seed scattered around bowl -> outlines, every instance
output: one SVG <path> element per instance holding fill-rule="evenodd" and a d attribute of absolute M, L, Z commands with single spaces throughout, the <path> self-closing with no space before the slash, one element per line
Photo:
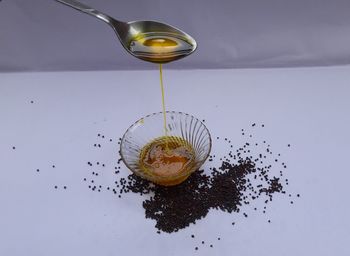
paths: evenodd
<path fill-rule="evenodd" d="M 101 187 L 98 180 L 92 179 L 91 184 L 95 182 L 96 186 L 87 185 L 91 191 L 101 192 L 108 191 L 124 201 L 129 199 L 122 194 L 135 193 L 141 195 L 145 217 L 153 220 L 158 234 L 176 232 L 195 224 L 207 216 L 208 212 L 214 210 L 235 214 L 240 214 L 247 218 L 246 206 L 252 205 L 255 210 L 254 214 L 266 214 L 266 208 L 273 200 L 275 194 L 287 194 L 285 189 L 288 184 L 288 179 L 282 178 L 287 166 L 279 153 L 272 151 L 271 146 L 264 139 L 262 143 L 255 142 L 252 130 L 265 126 L 253 123 L 250 128 L 241 130 L 243 135 L 247 133 L 253 137 L 245 137 L 247 141 L 239 147 L 227 137 L 214 137 L 221 143 L 225 143 L 228 149 L 224 155 L 210 155 L 205 170 L 199 170 L 195 172 L 185 181 L 177 186 L 165 187 L 154 184 L 133 174 L 123 177 L 118 176 L 128 172 L 122 162 L 120 157 L 113 167 L 105 166 L 104 173 L 108 173 L 110 169 L 114 175 L 118 175 L 113 184 L 107 184 Z M 88 162 L 89 169 L 95 172 L 94 178 L 98 170 L 105 165 L 96 160 Z M 264 202 L 264 206 L 257 208 L 252 204 L 257 200 Z M 199 240 L 198 242 L 204 245 L 205 241 Z M 196 240 L 194 233 L 190 237 Z M 230 224 L 235 227 L 235 221 Z M 121 139 L 117 139 L 119 145 Z M 89 164 L 93 162 L 97 165 Z M 271 223 L 270 218 L 267 223 Z M 221 237 L 217 237 L 218 242 Z M 208 245 L 212 248 L 213 244 Z"/>

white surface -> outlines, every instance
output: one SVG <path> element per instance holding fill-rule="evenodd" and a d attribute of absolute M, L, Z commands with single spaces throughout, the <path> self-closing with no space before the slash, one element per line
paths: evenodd
<path fill-rule="evenodd" d="M 126 21 L 137 20 L 158 20 L 178 27 L 193 36 L 198 41 L 198 48 L 192 56 L 171 64 L 170 67 L 180 69 L 201 68 L 264 67 L 333 65 L 350 64 L 350 0 L 223 0 L 219 1 L 207 0 L 149 0 L 145 1 L 135 0 L 120 1 L 114 0 L 81 0 L 81 1 L 118 19 Z M 119 43 L 112 29 L 101 21 L 60 4 L 53 0 L 2 0 L 0 4 L 0 71 L 87 70 L 146 69 L 152 68 L 151 64 L 130 57 Z"/>
<path fill-rule="evenodd" d="M 157 71 L 139 71 L 76 73 L 46 73 L 0 74 L 0 255 L 12 256 L 23 255 L 204 255 L 345 255 L 350 255 L 350 225 L 349 185 L 350 105 L 350 67 L 329 68 L 202 71 L 165 71 L 166 101 L 168 109 L 188 112 L 205 120 L 213 136 L 227 136 L 239 146 L 245 139 L 241 137 L 240 128 L 250 128 L 251 122 L 264 123 L 265 127 L 254 132 L 255 139 L 259 141 L 266 139 L 276 151 L 280 152 L 288 167 L 285 172 L 290 184 L 288 190 L 293 193 L 300 193 L 301 197 L 291 206 L 287 197 L 276 197 L 265 215 L 246 209 L 249 219 L 242 218 L 241 214 L 229 214 L 213 211 L 203 220 L 176 234 L 156 235 L 153 220 L 145 220 L 140 196 L 129 195 L 120 200 L 110 193 L 97 193 L 89 191 L 82 179 L 91 175 L 86 161 L 100 161 L 106 163 L 106 168 L 97 179 L 106 185 L 114 182 L 113 167 L 116 161 L 118 148 L 116 143 L 104 143 L 100 150 L 91 145 L 98 141 L 96 136 L 100 131 L 108 138 L 118 138 L 133 121 L 146 114 L 160 110 L 160 94 Z M 214 244 L 214 248 L 202 247 L 197 252 L 193 249 L 203 240 Z M 214 139 L 213 152 L 219 153 L 224 150 Z M 189 238 L 192 233 L 196 234 L 196 239 Z M 287 142 L 291 144 L 291 148 L 286 147 Z M 67 184 L 67 191 L 61 188 Z"/>

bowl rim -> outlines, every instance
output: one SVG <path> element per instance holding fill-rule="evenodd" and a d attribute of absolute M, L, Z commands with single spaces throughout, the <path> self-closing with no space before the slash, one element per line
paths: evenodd
<path fill-rule="evenodd" d="M 155 115 L 163 114 L 163 110 L 159 112 L 154 112 L 145 116 L 140 118 L 129 126 L 127 130 L 124 133 L 121 139 L 119 150 L 119 153 L 121 158 L 123 162 L 130 171 L 136 175 L 146 179 L 146 178 L 135 171 L 128 164 L 124 157 L 122 152 L 122 148 L 124 143 L 126 134 L 138 123 L 143 121 L 145 119 Z M 207 127 L 201 120 L 190 114 L 180 111 L 169 111 L 169 110 L 165 112 L 167 113 L 172 114 L 177 114 L 189 116 L 197 120 L 203 125 L 205 130 L 207 131 L 209 138 L 209 148 L 208 152 L 201 162 L 200 160 L 200 166 L 202 166 L 208 158 L 210 154 L 212 147 L 212 140 L 211 135 L 208 128 Z M 172 177 L 176 178 L 180 178 L 187 175 L 191 175 L 194 172 L 198 170 L 199 169 L 197 169 L 189 173 L 184 173 L 180 175 L 176 175 L 167 177 L 167 178 Z M 161 177 L 158 178 L 162 179 Z"/>

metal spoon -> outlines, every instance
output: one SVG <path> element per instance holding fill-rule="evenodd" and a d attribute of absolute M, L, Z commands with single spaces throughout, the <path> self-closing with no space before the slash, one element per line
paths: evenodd
<path fill-rule="evenodd" d="M 154 21 L 139 21 L 123 22 L 115 19 L 86 5 L 74 0 L 56 0 L 56 1 L 93 16 L 105 22 L 113 28 L 124 48 L 133 56 L 143 60 L 155 63 L 165 63 L 177 60 L 186 56 L 194 52 L 197 47 L 197 43 L 191 36 L 176 28 L 167 24 Z"/>

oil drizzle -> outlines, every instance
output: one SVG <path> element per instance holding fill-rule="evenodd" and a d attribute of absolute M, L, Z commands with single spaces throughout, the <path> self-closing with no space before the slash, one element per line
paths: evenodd
<path fill-rule="evenodd" d="M 163 81 L 162 68 L 162 64 L 159 64 L 160 83 L 162 98 L 162 103 L 163 119 L 164 119 L 163 122 L 165 136 L 167 136 L 168 132 L 167 125 L 166 114 L 165 101 L 164 86 Z"/>

